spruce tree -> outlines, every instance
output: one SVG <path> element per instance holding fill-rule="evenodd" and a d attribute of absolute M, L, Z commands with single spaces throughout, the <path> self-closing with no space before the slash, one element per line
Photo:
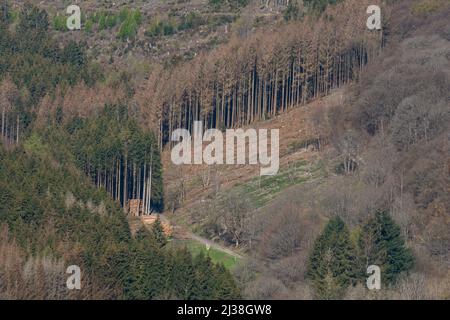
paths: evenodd
<path fill-rule="evenodd" d="M 322 233 L 315 242 L 313 250 L 309 260 L 307 276 L 313 283 L 317 297 L 321 299 L 336 299 L 342 296 L 346 288 L 350 285 L 354 285 L 361 274 L 359 267 L 355 246 L 351 242 L 348 229 L 340 217 L 335 217 L 330 220 Z"/>
<path fill-rule="evenodd" d="M 164 229 L 161 223 L 159 216 L 158 216 L 155 222 L 153 223 L 151 231 L 152 231 L 152 235 L 155 241 L 158 245 L 160 247 L 162 247 L 166 245 L 167 243 L 167 238 L 165 234 Z"/>
<path fill-rule="evenodd" d="M 214 266 L 214 272 L 216 276 L 216 283 L 214 293 L 213 295 L 215 299 L 226 300 L 232 300 L 241 299 L 241 296 L 239 288 L 233 278 L 232 274 L 225 268 L 223 264 L 218 264 Z"/>
<path fill-rule="evenodd" d="M 294 20 L 298 20 L 301 16 L 300 10 L 297 1 L 294 0 L 289 2 L 287 7 L 283 13 L 283 16 L 286 21 Z"/>
<path fill-rule="evenodd" d="M 193 264 L 194 262 L 195 276 L 195 280 L 193 288 L 192 298 L 196 300 L 208 299 L 213 297 L 216 279 L 215 279 L 213 271 L 213 265 L 210 258 L 201 251 L 194 259 Z"/>
<path fill-rule="evenodd" d="M 127 272 L 132 273 L 128 280 L 129 283 L 126 298 L 139 300 L 146 299 L 165 298 L 168 294 L 168 285 L 166 282 L 167 275 L 172 272 L 171 267 L 173 267 L 164 251 L 161 249 L 160 245 L 156 240 L 153 233 L 142 226 L 137 232 L 134 241 L 131 245 L 129 263 Z"/>
<path fill-rule="evenodd" d="M 371 219 L 367 223 L 363 228 L 359 243 L 366 267 L 370 265 L 378 265 L 381 269 L 382 281 L 386 284 L 390 284 L 395 283 L 399 275 L 403 272 L 409 271 L 413 267 L 414 258 L 412 252 L 405 246 L 405 242 L 401 234 L 400 227 L 394 221 L 386 211 L 380 211 Z"/>
<path fill-rule="evenodd" d="M 157 243 L 152 231 L 149 231 L 145 226 L 141 226 L 138 230 L 135 235 L 135 239 L 138 246 L 143 249 L 148 248 L 158 248 L 159 244 Z"/>
<path fill-rule="evenodd" d="M 187 300 L 192 298 L 193 293 L 193 289 L 195 281 L 195 271 L 192 259 L 192 254 L 187 248 L 183 248 L 183 249 L 172 252 L 171 256 L 173 268 L 172 272 L 171 281 L 171 287 L 173 291 L 174 296 L 178 299 Z"/>

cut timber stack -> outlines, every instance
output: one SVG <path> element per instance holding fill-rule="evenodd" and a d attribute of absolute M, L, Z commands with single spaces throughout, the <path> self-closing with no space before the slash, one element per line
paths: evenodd
<path fill-rule="evenodd" d="M 129 200 L 129 209 L 128 211 L 129 215 L 136 217 L 139 217 L 141 214 L 142 205 L 142 201 L 138 199 L 131 199 L 133 200 Z"/>
<path fill-rule="evenodd" d="M 150 226 L 157 220 L 159 216 L 157 215 L 147 215 L 141 217 L 143 224 L 148 227 Z M 168 222 L 161 219 L 160 218 L 160 222 L 163 228 L 165 235 L 169 237 L 170 236 L 171 236 L 173 232 L 173 228 L 172 227 Z"/>

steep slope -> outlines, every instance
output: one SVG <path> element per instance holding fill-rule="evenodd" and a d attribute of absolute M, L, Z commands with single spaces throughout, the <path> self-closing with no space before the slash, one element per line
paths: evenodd
<path fill-rule="evenodd" d="M 48 20 L 46 12 L 31 5 L 26 6 L 17 18 L 2 3 L 0 18 L 0 74 L 1 124 L 0 147 L 0 219 L 2 244 L 0 248 L 0 297 L 11 299 L 65 299 L 69 298 L 134 299 L 176 298 L 195 299 L 223 299 L 240 297 L 240 292 L 232 277 L 221 265 L 202 255 L 194 257 L 187 251 L 165 247 L 167 240 L 157 223 L 150 231 L 142 228 L 132 237 L 123 209 L 131 197 L 142 196 L 142 183 L 150 172 L 154 174 L 152 189 L 145 194 L 151 195 L 150 207 L 162 206 L 162 182 L 155 177 L 160 176 L 158 148 L 154 144 L 151 133 L 138 127 L 123 104 L 105 106 L 101 102 L 97 113 L 90 118 L 66 114 L 57 101 L 54 110 L 49 105 L 52 98 L 72 98 L 61 93 L 80 85 L 92 89 L 98 79 L 87 80 L 90 62 L 80 44 L 73 42 L 61 47 L 48 33 Z M 81 270 L 81 289 L 71 291 L 66 285 L 68 265 L 78 265 Z M 83 100 L 85 109 L 91 110 L 95 107 Z M 120 164 L 114 161 L 114 155 L 120 156 Z M 137 167 L 143 164 L 142 170 Z"/>
<path fill-rule="evenodd" d="M 317 145 L 317 137 L 322 136 L 325 143 L 319 152 L 282 152 L 282 167 L 278 178 L 267 179 L 269 188 L 265 191 L 264 179 L 257 178 L 259 168 L 243 167 L 216 168 L 210 172 L 204 167 L 176 169 L 166 168 L 167 178 L 175 188 L 183 187 L 182 198 L 186 200 L 170 217 L 179 223 L 194 226 L 195 231 L 230 245 L 236 245 L 249 256 L 247 265 L 237 272 L 237 276 L 246 284 L 246 293 L 253 298 L 310 298 L 314 296 L 311 284 L 305 276 L 313 241 L 328 220 L 339 215 L 351 231 L 350 236 L 356 246 L 364 236 L 364 227 L 380 211 L 387 212 L 399 227 L 408 247 L 415 255 L 415 265 L 408 276 L 405 272 L 398 280 L 378 293 L 368 292 L 360 285 L 348 289 L 342 298 L 401 298 L 406 299 L 447 298 L 450 285 L 448 241 L 449 215 L 449 131 L 449 44 L 448 3 L 441 1 L 401 1 L 394 5 L 387 31 L 387 44 L 379 58 L 375 59 L 364 68 L 359 81 L 324 99 L 291 111 L 267 122 L 257 123 L 255 127 L 279 127 L 281 131 L 281 150 L 289 150 L 288 145 L 303 148 L 305 140 Z M 322 170 L 319 179 L 295 181 L 295 173 L 290 183 L 283 183 L 283 172 L 291 172 L 287 164 L 290 156 L 293 161 L 307 161 L 302 165 L 311 168 L 315 158 L 320 160 Z M 218 192 L 214 181 L 216 176 L 231 183 L 221 183 Z M 304 129 L 306 134 L 295 137 L 299 129 Z M 212 186 L 205 185 L 203 181 L 211 181 Z"/>

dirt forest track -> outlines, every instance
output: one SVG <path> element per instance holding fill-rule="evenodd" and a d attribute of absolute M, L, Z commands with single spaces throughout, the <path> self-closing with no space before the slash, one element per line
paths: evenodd
<path fill-rule="evenodd" d="M 174 238 L 182 240 L 193 240 L 202 244 L 207 248 L 213 248 L 217 250 L 225 253 L 233 257 L 241 260 L 244 256 L 240 254 L 235 251 L 228 248 L 216 242 L 212 241 L 208 239 L 195 234 L 184 227 L 177 225 L 173 225 L 173 223 L 166 218 L 163 214 L 160 217 L 162 221 L 166 221 L 167 223 L 171 224 L 174 229 Z"/>

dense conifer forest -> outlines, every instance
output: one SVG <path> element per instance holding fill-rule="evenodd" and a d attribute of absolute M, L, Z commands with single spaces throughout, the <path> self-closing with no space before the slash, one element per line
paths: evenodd
<path fill-rule="evenodd" d="M 126 207 L 128 199 L 142 198 L 145 212 L 161 211 L 163 204 L 161 163 L 158 144 L 152 132 L 144 132 L 129 115 L 127 106 L 106 106 L 96 117 L 86 118 L 75 117 L 65 122 L 60 109 L 36 126 L 36 104 L 41 98 L 82 82 L 89 87 L 95 83 L 97 70 L 88 61 L 82 44 L 72 42 L 62 47 L 47 35 L 48 17 L 46 12 L 33 6 L 24 6 L 15 32 L 9 32 L 10 17 L 6 7 L 2 5 L 1 20 L 1 93 L 2 115 L 0 162 L 0 217 L 2 240 L 0 251 L 0 297 L 10 299 L 63 299 L 67 298 L 138 299 L 172 298 L 197 299 L 227 299 L 240 297 L 240 292 L 229 272 L 203 255 L 193 257 L 186 249 L 165 249 L 166 236 L 157 222 L 151 230 L 142 228 L 133 236 L 121 207 Z M 80 266 L 84 272 L 85 289 L 78 293 L 69 292 L 65 287 L 65 269 L 68 264 Z"/>
<path fill-rule="evenodd" d="M 448 0 L 312 0 L 268 1 L 254 0 L 147 1 L 84 2 L 81 30 L 68 31 L 60 4 L 0 0 L 0 299 L 220 299 L 450 299 L 450 164 L 449 160 L 450 86 L 450 6 Z M 267 127 L 281 129 L 280 170 L 276 176 L 259 177 L 250 165 L 176 167 L 170 162 L 171 134 L 177 127 L 192 131 L 194 121 L 201 121 L 204 129 Z M 83 290 L 68 290 L 66 268 L 73 264 L 81 267 Z M 382 29 L 368 30 L 368 5 L 379 5 L 382 13 Z M 367 286 L 368 270 L 375 266 L 382 273 L 380 288 L 373 290 Z M 144 223 L 148 217 L 156 217 L 151 225 Z M 133 205 L 137 203 L 138 210 L 131 215 Z"/>

